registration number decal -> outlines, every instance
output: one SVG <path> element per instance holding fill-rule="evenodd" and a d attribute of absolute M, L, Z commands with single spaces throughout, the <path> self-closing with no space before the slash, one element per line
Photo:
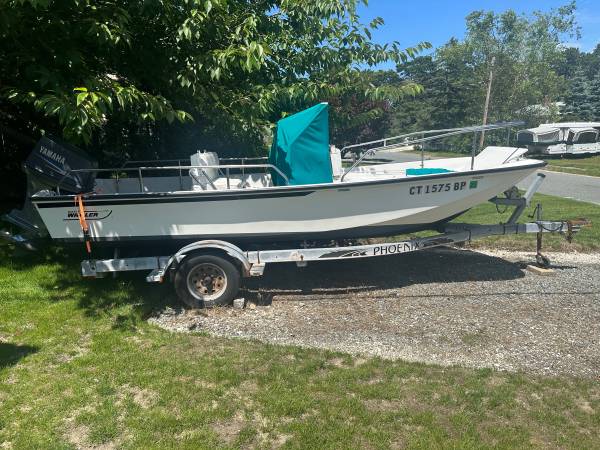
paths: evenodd
<path fill-rule="evenodd" d="M 475 189 L 479 186 L 476 180 L 472 180 L 467 185 L 467 181 L 463 181 L 451 183 L 440 183 L 421 185 L 411 186 L 409 189 L 409 195 L 417 195 L 430 194 L 454 191 L 459 191 L 463 190 L 468 187 L 468 189 Z"/>

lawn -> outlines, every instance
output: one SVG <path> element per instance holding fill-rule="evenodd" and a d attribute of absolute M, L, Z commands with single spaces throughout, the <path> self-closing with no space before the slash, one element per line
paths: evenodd
<path fill-rule="evenodd" d="M 547 170 L 571 173 L 580 175 L 584 175 L 600 177 L 600 155 L 595 156 L 574 158 L 568 158 L 558 159 L 560 158 L 545 159 L 548 163 Z"/>
<path fill-rule="evenodd" d="M 343 354 L 219 338 L 198 334 L 172 334 L 145 323 L 149 311 L 175 302 L 171 287 L 147 285 L 138 274 L 116 279 L 82 280 L 77 272 L 81 254 L 52 249 L 42 253 L 25 253 L 0 243 L 0 448 L 235 448 L 239 447 L 330 448 L 493 448 L 536 447 L 585 448 L 600 447 L 600 388 L 597 380 L 539 377 L 530 375 L 359 358 Z M 472 220 L 487 217 L 484 209 L 469 213 Z"/>

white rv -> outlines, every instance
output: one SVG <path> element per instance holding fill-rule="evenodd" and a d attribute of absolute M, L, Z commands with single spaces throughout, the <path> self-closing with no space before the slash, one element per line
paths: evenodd
<path fill-rule="evenodd" d="M 567 122 L 563 123 L 553 123 L 543 124 L 536 128 L 522 130 L 517 133 L 517 143 L 522 146 L 526 146 L 530 153 L 538 153 L 548 155 L 562 156 L 573 155 L 583 155 L 600 154 L 600 148 L 599 136 L 600 132 L 600 122 Z"/>

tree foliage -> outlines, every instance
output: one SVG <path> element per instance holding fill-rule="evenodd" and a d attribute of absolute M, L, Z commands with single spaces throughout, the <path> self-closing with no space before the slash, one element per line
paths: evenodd
<path fill-rule="evenodd" d="M 588 53 L 582 52 L 574 48 L 568 50 L 569 59 L 565 63 L 562 69 L 566 76 L 568 83 L 564 99 L 565 104 L 562 112 L 565 120 L 574 121 L 600 121 L 600 45 L 598 45 L 593 52 Z"/>
<path fill-rule="evenodd" d="M 402 50 L 397 42 L 382 45 L 371 42 L 371 32 L 384 22 L 379 18 L 364 26 L 356 13 L 357 0 L 186 0 L 182 1 L 142 0 L 123 2 L 112 0 L 2 0 L 0 10 L 0 82 L 2 86 L 0 109 L 2 116 L 28 122 L 40 131 L 60 132 L 72 142 L 101 144 L 106 140 L 123 143 L 130 135 L 139 134 L 166 139 L 170 128 L 196 138 L 204 129 L 213 134 L 227 130 L 250 147 L 262 145 L 262 128 L 285 113 L 314 102 L 343 95 L 348 92 L 373 102 L 399 98 L 418 89 L 411 81 L 382 89 L 371 85 L 360 76 L 360 69 L 387 61 L 405 62 L 428 44 Z M 197 125 L 167 127 L 160 125 L 194 121 Z"/>
<path fill-rule="evenodd" d="M 565 6 L 545 12 L 535 12 L 532 16 L 520 15 L 511 10 L 500 13 L 488 11 L 474 11 L 466 17 L 466 34 L 463 40 L 452 39 L 445 45 L 437 49 L 434 55 L 419 57 L 412 61 L 399 65 L 398 69 L 403 79 L 422 83 L 426 92 L 414 100 L 406 99 L 404 108 L 397 114 L 396 125 L 397 130 L 417 129 L 446 128 L 481 123 L 486 89 L 490 71 L 494 73 L 488 122 L 512 120 L 520 118 L 537 125 L 541 120 L 553 118 L 558 111 L 554 104 L 564 95 L 567 81 L 561 72 L 567 51 L 561 44 L 567 37 L 578 36 L 579 31 L 575 21 L 575 4 L 571 3 Z"/>

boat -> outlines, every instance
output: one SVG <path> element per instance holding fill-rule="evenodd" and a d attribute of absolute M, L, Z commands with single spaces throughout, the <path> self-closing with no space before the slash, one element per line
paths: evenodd
<path fill-rule="evenodd" d="M 344 166 L 339 148 L 329 145 L 328 104 L 322 103 L 278 121 L 268 159 L 234 161 L 221 159 L 213 152 L 196 151 L 188 162 L 166 165 L 162 163 L 101 169 L 91 158 L 57 140 L 43 137 L 24 164 L 28 177 L 28 191 L 24 209 L 11 211 L 4 219 L 26 230 L 23 238 L 47 236 L 57 242 L 99 244 L 115 246 L 131 243 L 147 246 L 170 243 L 175 247 L 203 239 L 221 239 L 246 248 L 252 243 L 295 242 L 388 236 L 428 229 L 436 229 L 473 207 L 506 191 L 547 163 L 525 157 L 526 148 L 489 146 L 475 156 L 371 165 L 359 158 L 353 164 Z"/>
<path fill-rule="evenodd" d="M 517 144 L 527 147 L 531 154 L 538 154 L 563 157 L 568 156 L 583 156 L 596 154 L 600 154 L 600 144 L 599 140 L 600 128 L 600 122 L 566 122 L 562 123 L 552 123 L 542 124 L 538 127 L 529 129 L 521 130 L 517 133 Z"/>

